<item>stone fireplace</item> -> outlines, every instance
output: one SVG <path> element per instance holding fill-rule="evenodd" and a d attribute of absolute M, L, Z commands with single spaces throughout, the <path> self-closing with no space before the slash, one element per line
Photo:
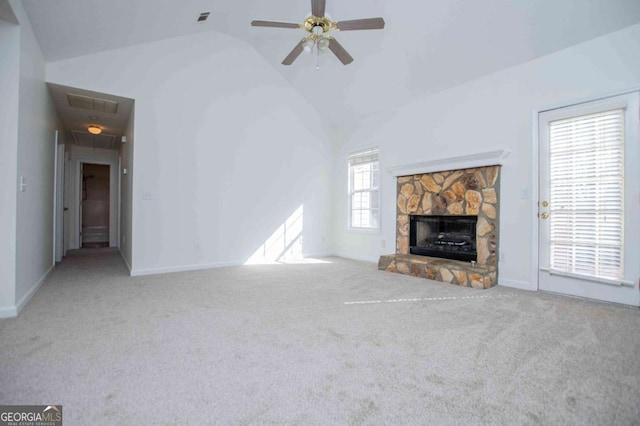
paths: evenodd
<path fill-rule="evenodd" d="M 497 284 L 498 273 L 497 260 L 498 246 L 499 180 L 500 166 L 490 166 L 402 176 L 397 177 L 396 254 L 380 256 L 378 269 L 482 289 L 493 287 Z"/>

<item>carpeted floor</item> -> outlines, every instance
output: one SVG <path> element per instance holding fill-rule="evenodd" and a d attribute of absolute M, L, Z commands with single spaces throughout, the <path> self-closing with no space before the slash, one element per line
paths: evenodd
<path fill-rule="evenodd" d="M 110 249 L 73 251 L 54 271 L 17 319 L 0 320 L 0 404 L 63 404 L 65 425 L 108 424 L 597 424 L 640 424 L 640 310 L 542 293 L 526 292 L 500 287 L 484 291 L 458 287 L 380 271 L 374 265 L 337 258 L 325 258 L 326 263 L 291 265 L 240 266 L 205 271 L 130 278 L 117 251 Z"/>

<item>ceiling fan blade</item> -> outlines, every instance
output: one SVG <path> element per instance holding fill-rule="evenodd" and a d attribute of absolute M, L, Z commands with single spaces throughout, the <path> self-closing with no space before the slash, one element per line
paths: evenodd
<path fill-rule="evenodd" d="M 338 41 L 332 38 L 330 38 L 329 48 L 337 57 L 344 65 L 350 64 L 353 60 L 353 57 L 343 48 L 341 44 L 337 42 Z"/>
<path fill-rule="evenodd" d="M 282 62 L 283 65 L 291 65 L 303 51 L 303 44 L 305 41 L 305 39 L 302 39 L 293 49 L 289 54 Z"/>
<path fill-rule="evenodd" d="M 325 13 L 326 0 L 311 0 L 312 10 L 312 15 L 320 18 L 324 17 Z"/>
<path fill-rule="evenodd" d="M 372 18 L 343 21 L 336 23 L 336 28 L 341 31 L 358 30 L 379 29 L 383 29 L 385 25 L 384 19 L 380 17 L 376 18 Z"/>
<path fill-rule="evenodd" d="M 255 20 L 251 22 L 251 26 L 262 27 L 287 28 L 291 28 L 295 29 L 300 28 L 300 24 L 291 23 L 283 22 L 269 21 Z"/>

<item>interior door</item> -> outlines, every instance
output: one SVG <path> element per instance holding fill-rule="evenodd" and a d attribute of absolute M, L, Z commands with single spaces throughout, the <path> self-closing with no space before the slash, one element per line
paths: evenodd
<path fill-rule="evenodd" d="M 639 100 L 638 92 L 539 113 L 539 289 L 559 293 L 636 306 L 640 306 L 640 292 L 638 287 L 640 275 L 640 180 Z"/>

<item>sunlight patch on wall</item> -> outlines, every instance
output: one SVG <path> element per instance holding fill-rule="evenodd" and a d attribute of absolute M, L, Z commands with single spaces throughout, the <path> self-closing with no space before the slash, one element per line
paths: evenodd
<path fill-rule="evenodd" d="M 303 205 L 300 205 L 272 234 L 253 254 L 245 263 L 245 265 L 276 264 L 286 264 L 301 263 L 305 264 L 324 263 L 332 263 L 325 260 L 310 258 L 303 257 Z"/>
<path fill-rule="evenodd" d="M 299 261 L 304 260 L 302 253 L 303 210 L 303 205 L 300 205 L 273 233 L 254 253 L 244 264 L 261 264 L 284 263 Z"/>

